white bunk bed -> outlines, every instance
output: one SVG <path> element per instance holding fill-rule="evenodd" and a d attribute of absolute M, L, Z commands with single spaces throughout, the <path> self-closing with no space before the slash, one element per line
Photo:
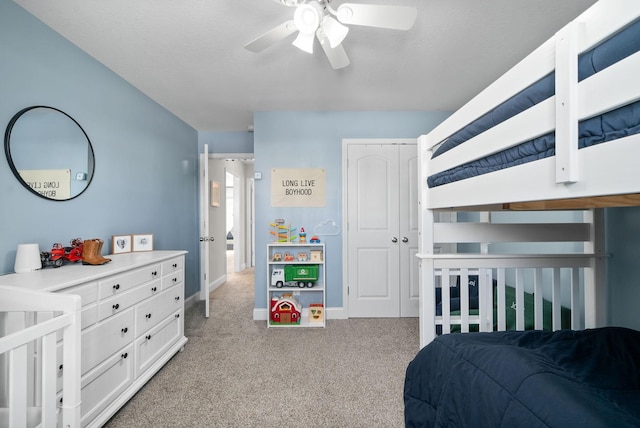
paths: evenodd
<path fill-rule="evenodd" d="M 640 427 L 640 331 L 609 326 L 604 275 L 604 236 L 602 207 L 640 206 L 640 52 L 632 50 L 586 77 L 581 75 L 583 58 L 591 60 L 622 37 L 633 34 L 617 51 L 640 42 L 640 3 L 636 0 L 600 0 L 431 132 L 419 138 L 420 198 L 420 350 L 407 369 L 404 388 L 405 426 L 541 426 Z M 590 141 L 583 128 L 597 122 L 604 130 L 620 110 L 634 118 L 633 130 L 624 123 L 622 134 Z M 536 154 L 533 161 L 497 166 L 492 162 L 512 147 L 529 156 L 529 141 L 542 142 L 543 155 Z M 551 92 L 525 108 L 512 108 L 516 97 L 553 74 Z M 497 111 L 516 110 L 514 116 L 495 119 Z M 536 219 L 545 216 L 563 218 L 549 224 Z M 478 125 L 485 116 L 492 118 L 492 125 Z M 456 330 L 478 334 L 445 334 Z"/>
<path fill-rule="evenodd" d="M 6 286 L 0 286 L 0 377 L 3 381 L 0 391 L 0 427 L 20 428 L 25 427 L 80 427 L 80 323 L 81 301 L 79 296 L 36 291 Z M 62 367 L 56 367 L 59 339 L 62 339 Z M 27 355 L 36 355 L 35 359 L 29 359 Z"/>
<path fill-rule="evenodd" d="M 504 323 L 491 322 L 492 293 L 489 288 L 494 282 L 493 276 L 486 280 L 486 274 L 502 275 L 502 268 L 517 269 L 575 269 L 581 282 L 568 285 L 578 297 L 571 298 L 574 328 L 596 327 L 606 324 L 606 292 L 597 267 L 602 262 L 601 231 L 597 212 L 586 212 L 583 225 L 554 225 L 550 234 L 548 225 L 497 225 L 487 221 L 473 225 L 438 222 L 443 212 L 471 211 L 571 209 L 588 209 L 612 206 L 640 205 L 640 168 L 636 165 L 640 152 L 640 134 L 634 134 L 581 149 L 578 145 L 579 122 L 640 101 L 640 52 L 633 53 L 580 81 L 578 77 L 578 56 L 602 44 L 607 40 L 638 23 L 640 3 L 634 0 L 601 0 L 576 19 L 428 134 L 419 138 L 421 203 L 420 248 L 418 256 L 421 260 L 420 317 L 421 348 L 431 342 L 442 327 L 444 333 L 450 330 L 449 324 L 458 324 L 463 332 L 475 324 L 479 331 L 504 330 Z M 519 145 L 555 130 L 555 155 L 433 187 L 426 186 L 428 178 Z M 435 157 L 432 156 L 455 133 L 555 70 L 555 94 Z M 453 270 L 450 275 L 467 275 L 461 269 L 484 269 L 482 277 L 487 288 L 480 291 L 479 315 L 470 315 L 466 287 L 460 287 L 461 315 L 452 321 L 446 307 L 436 316 L 436 289 L 440 287 L 443 269 Z M 486 254 L 495 242 L 583 242 L 583 251 L 579 254 L 526 256 L 519 254 Z M 482 249 L 476 255 L 453 253 L 452 249 L 460 242 L 477 242 Z M 515 283 L 517 308 L 526 294 L 523 286 Z M 523 327 L 523 314 L 517 314 L 518 329 Z M 444 306 L 448 287 L 442 287 L 442 301 Z M 515 277 L 523 275 L 522 270 L 513 270 Z"/>

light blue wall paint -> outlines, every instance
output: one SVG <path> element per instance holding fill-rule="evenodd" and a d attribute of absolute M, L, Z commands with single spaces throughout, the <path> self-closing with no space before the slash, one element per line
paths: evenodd
<path fill-rule="evenodd" d="M 269 225 L 275 218 L 283 218 L 297 228 L 304 227 L 310 237 L 315 226 L 327 220 L 334 220 L 342 228 L 342 138 L 414 138 L 429 131 L 450 114 L 441 112 L 259 112 L 254 114 L 254 150 L 255 158 L 254 171 L 262 173 L 262 180 L 255 181 L 255 227 L 256 233 L 255 308 L 266 308 L 266 244 L 270 242 Z M 270 207 L 270 172 L 272 168 L 326 168 L 326 206 L 322 208 L 290 208 Z M 320 237 L 326 245 L 327 291 L 327 307 L 343 307 L 342 260 L 343 231 L 340 235 Z"/>
<path fill-rule="evenodd" d="M 254 144 L 253 133 L 247 132 L 222 132 L 200 131 L 198 136 L 199 144 L 199 152 L 202 152 L 205 143 L 209 145 L 209 153 L 221 154 L 224 153 L 253 153 Z"/>
<path fill-rule="evenodd" d="M 186 267 L 186 296 L 198 291 L 198 256 L 197 161 L 198 139 L 197 132 L 18 6 L 10 0 L 0 0 L 0 126 L 4 129 L 12 116 L 22 108 L 33 105 L 49 105 L 63 110 L 81 124 L 92 142 L 96 158 L 95 175 L 89 189 L 76 199 L 65 202 L 48 201 L 31 194 L 17 182 L 5 160 L 0 160 L 0 273 L 12 273 L 17 244 L 35 242 L 45 251 L 55 242 L 67 243 L 74 237 L 104 239 L 103 255 L 110 252 L 110 239 L 113 234 L 140 233 L 153 233 L 155 249 L 183 249 L 188 251 Z"/>
<path fill-rule="evenodd" d="M 609 312 L 612 325 L 632 328 L 640 330 L 640 318 L 638 314 L 638 308 L 640 304 L 640 263 L 638 262 L 640 253 L 640 207 L 630 207 L 626 208 L 614 208 L 605 210 L 606 232 L 606 250 L 609 255 L 608 260 L 608 271 L 607 276 L 610 289 Z"/>

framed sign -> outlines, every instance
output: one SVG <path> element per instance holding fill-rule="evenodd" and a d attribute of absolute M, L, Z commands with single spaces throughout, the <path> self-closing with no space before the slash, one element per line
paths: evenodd
<path fill-rule="evenodd" d="M 289 169 L 273 168 L 271 174 L 271 206 L 276 207 L 326 207 L 326 169 L 319 168 Z"/>
<path fill-rule="evenodd" d="M 19 170 L 19 173 L 24 182 L 35 191 L 45 197 L 50 199 L 63 200 L 70 199 L 71 191 L 71 169 L 63 169 L 61 170 Z"/>

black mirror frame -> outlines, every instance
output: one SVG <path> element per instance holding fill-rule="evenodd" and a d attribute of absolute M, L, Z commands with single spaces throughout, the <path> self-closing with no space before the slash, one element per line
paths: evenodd
<path fill-rule="evenodd" d="M 75 119 L 63 111 L 54 107 L 41 105 L 38 105 L 25 108 L 21 110 L 12 117 L 8 124 L 5 132 L 4 143 L 5 154 L 11 170 L 14 175 L 21 185 L 37 196 L 50 201 L 62 202 L 71 200 L 76 198 L 85 192 L 89 186 L 93 178 L 95 171 L 95 154 L 90 140 L 84 129 L 82 127 Z M 12 159 L 10 145 L 11 133 L 15 124 L 22 115 L 36 108 L 43 108 L 56 111 L 64 115 L 74 122 L 82 132 L 85 137 L 88 144 L 90 154 L 93 161 L 88 172 L 87 183 L 83 190 L 78 193 L 78 194 L 65 199 L 57 199 L 49 198 L 39 193 L 29 186 L 21 177 Z"/>

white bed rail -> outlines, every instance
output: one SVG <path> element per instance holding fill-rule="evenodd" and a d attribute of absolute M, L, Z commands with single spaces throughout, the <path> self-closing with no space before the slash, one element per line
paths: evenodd
<path fill-rule="evenodd" d="M 451 207 L 478 206 L 509 202 L 575 198 L 613 194 L 638 193 L 638 186 L 630 185 L 638 175 L 634 164 L 619 166 L 620 175 L 628 178 L 626 183 L 603 173 L 602 159 L 619 159 L 616 153 L 601 155 L 602 147 L 578 156 L 577 133 L 579 121 L 601 114 L 640 99 L 640 79 L 635 78 L 640 70 L 640 51 L 579 82 L 577 76 L 578 56 L 640 18 L 640 3 L 636 0 L 600 0 L 461 108 L 428 134 L 419 137 L 419 149 L 421 161 L 421 184 L 426 183 L 427 177 L 488 156 L 554 131 L 556 135 L 555 156 L 537 162 L 535 166 L 521 165 L 519 177 L 536 177 L 526 191 L 518 191 L 512 175 L 504 170 L 465 180 L 430 189 L 430 197 L 423 200 L 428 208 L 440 209 Z M 433 159 L 433 151 L 451 135 L 555 70 L 555 95 L 493 127 Z M 633 150 L 640 139 L 637 135 L 619 139 L 615 150 Z M 496 183 L 510 183 L 503 189 L 495 188 Z"/>
<path fill-rule="evenodd" d="M 439 213 L 423 209 L 420 252 L 416 255 L 420 260 L 420 328 L 421 348 L 429 343 L 438 335 L 458 331 L 502 331 L 506 329 L 555 329 L 565 328 L 580 329 L 604 326 L 607 321 L 607 296 L 603 265 L 605 257 L 604 251 L 603 214 L 601 210 L 550 213 L 541 222 L 539 214 L 521 213 L 502 213 L 493 215 L 489 213 L 474 213 L 464 222 L 457 222 L 458 213 L 446 213 L 441 222 Z M 468 286 L 470 277 L 477 277 L 477 306 L 472 305 Z M 456 290 L 460 295 L 452 299 L 451 290 Z M 545 326 L 543 315 L 546 310 L 548 319 Z M 454 301 L 460 305 L 454 309 L 450 304 Z M 507 312 L 513 322 L 507 324 Z M 535 217 L 538 222 L 525 222 Z M 565 326 L 561 323 L 565 312 Z"/>
<path fill-rule="evenodd" d="M 80 426 L 80 325 L 81 301 L 80 296 L 41 292 L 14 287 L 0 286 L 0 325 L 4 324 L 4 331 L 0 339 L 0 360 L 4 370 L 0 374 L 0 378 L 7 380 L 2 385 L 6 407 L 0 408 L 0 427 L 20 428 L 33 426 L 75 428 Z M 60 331 L 62 335 L 63 369 L 57 367 L 56 348 Z M 37 349 L 40 353 L 35 360 L 29 359 L 30 349 Z M 62 392 L 60 396 L 57 390 L 57 377 L 62 374 Z M 19 319 L 20 328 L 15 328 L 16 322 L 7 322 L 8 318 Z"/>
<path fill-rule="evenodd" d="M 441 255 L 421 256 L 421 264 L 429 276 L 425 276 L 425 293 L 422 312 L 425 322 L 421 327 L 423 346 L 433 340 L 437 334 L 446 334 L 456 330 L 462 332 L 479 331 L 483 332 L 508 330 L 543 329 L 557 330 L 561 328 L 583 329 L 595 326 L 594 308 L 589 307 L 589 303 L 594 301 L 595 290 L 593 282 L 587 280 L 596 256 L 592 254 L 566 255 L 475 255 L 453 254 Z M 471 308 L 470 287 L 466 286 L 475 275 L 478 279 L 471 287 L 478 287 L 478 305 L 476 310 Z M 456 284 L 459 277 L 459 310 L 454 311 L 451 305 L 450 288 Z M 441 289 L 441 314 L 436 314 L 435 289 Z M 544 308 L 548 305 L 551 317 L 550 324 L 544 324 Z M 569 311 L 569 325 L 562 325 L 563 308 Z M 533 298 L 533 305 L 528 307 L 525 303 L 526 296 Z M 510 326 L 507 322 L 507 312 L 515 320 Z M 524 322 L 529 316 L 532 320 L 530 326 Z M 563 302 L 563 295 L 568 295 L 568 303 Z M 507 301 L 507 295 L 512 295 L 511 299 Z"/>

